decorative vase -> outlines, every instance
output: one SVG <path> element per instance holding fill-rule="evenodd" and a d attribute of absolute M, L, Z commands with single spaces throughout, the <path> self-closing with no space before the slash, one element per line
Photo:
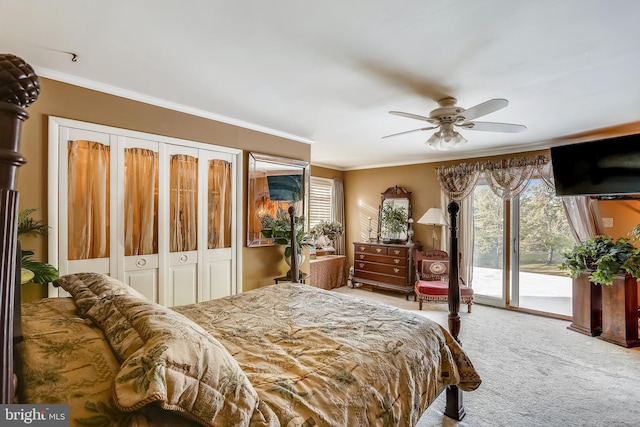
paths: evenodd
<path fill-rule="evenodd" d="M 301 275 L 300 271 L 300 267 L 304 261 L 305 259 L 305 255 L 303 254 L 297 254 L 297 263 L 299 274 Z M 291 266 L 291 257 L 285 257 L 285 261 L 290 268 Z M 287 272 L 286 277 L 291 280 L 291 267 Z M 302 277 L 298 277 L 299 280 Z"/>

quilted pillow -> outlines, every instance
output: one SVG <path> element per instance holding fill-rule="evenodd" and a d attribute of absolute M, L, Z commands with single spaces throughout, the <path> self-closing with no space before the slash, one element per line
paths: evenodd
<path fill-rule="evenodd" d="M 86 308 L 85 315 L 102 329 L 115 353 L 123 361 L 114 380 L 112 390 L 114 403 L 121 411 L 134 411 L 152 402 L 157 402 L 162 408 L 179 412 L 185 416 L 207 426 L 247 426 L 258 403 L 258 395 L 235 360 L 219 342 L 198 325 L 176 312 L 127 291 L 127 286 L 114 279 L 89 275 L 84 287 L 80 282 L 79 274 L 76 278 L 66 279 L 62 286 L 75 297 L 80 298 Z"/>
<path fill-rule="evenodd" d="M 126 294 L 142 298 L 146 298 L 130 286 L 118 280 L 106 275 L 98 273 L 78 273 L 61 276 L 54 281 L 52 285 L 61 287 L 72 295 L 76 304 L 78 313 L 85 318 L 87 310 L 91 308 L 97 299 L 113 294 Z"/>

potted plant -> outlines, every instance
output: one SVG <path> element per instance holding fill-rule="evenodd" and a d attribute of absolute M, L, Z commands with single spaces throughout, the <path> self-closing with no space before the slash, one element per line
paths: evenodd
<path fill-rule="evenodd" d="M 600 336 L 601 338 L 627 347 L 639 345 L 637 318 L 637 282 L 640 277 L 640 249 L 636 248 L 627 237 L 615 239 L 609 236 L 599 235 L 576 245 L 569 253 L 564 254 L 565 261 L 559 267 L 568 270 L 570 275 L 574 280 L 573 287 L 573 322 L 569 329 Z M 589 320 L 592 324 L 588 325 Z"/>
<path fill-rule="evenodd" d="M 285 245 L 284 257 L 288 264 L 290 264 L 291 250 L 291 229 L 290 220 L 287 212 L 283 209 L 279 209 L 275 217 L 269 214 L 265 215 L 260 218 L 262 234 L 267 238 L 273 239 L 274 245 Z M 313 245 L 308 234 L 305 230 L 304 223 L 305 225 L 304 216 L 295 216 L 294 221 L 296 229 L 296 247 L 298 255 L 299 266 L 303 261 L 304 257 L 302 253 L 302 249 Z"/>
<path fill-rule="evenodd" d="M 407 231 L 407 226 L 408 216 L 407 209 L 403 206 L 395 206 L 390 203 L 385 203 L 382 208 L 381 217 L 381 226 L 383 235 L 389 236 L 383 241 L 390 243 L 397 243 L 401 241 L 400 236 Z"/>
<path fill-rule="evenodd" d="M 59 274 L 58 270 L 50 264 L 32 260 L 34 252 L 30 250 L 22 249 L 21 253 L 22 283 L 30 283 L 45 284 L 51 282 L 57 278 Z M 38 209 L 31 208 L 20 211 L 18 217 L 18 226 L 17 235 L 19 240 L 22 236 L 31 235 L 47 235 L 49 227 L 38 220 L 33 219 L 31 215 Z"/>
<path fill-rule="evenodd" d="M 343 234 L 343 227 L 341 223 L 337 221 L 321 221 L 313 227 L 312 227 L 309 234 L 316 240 L 316 246 L 320 246 L 323 250 L 332 249 L 333 243 L 335 239 Z"/>
<path fill-rule="evenodd" d="M 581 273 L 590 273 L 589 279 L 592 283 L 610 285 L 620 272 L 624 271 L 637 279 L 640 278 L 640 250 L 633 245 L 629 239 L 623 238 L 614 239 L 603 235 L 598 235 L 575 246 L 572 251 L 563 255 L 565 259 L 559 268 L 569 270 L 570 276 L 575 279 Z"/>

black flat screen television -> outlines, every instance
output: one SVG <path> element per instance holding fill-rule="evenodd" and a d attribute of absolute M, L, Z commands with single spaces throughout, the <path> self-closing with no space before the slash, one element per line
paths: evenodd
<path fill-rule="evenodd" d="M 640 134 L 624 136 L 561 146 L 551 147 L 551 158 L 557 196 L 585 195 L 615 198 L 616 196 L 640 194 Z"/>
<path fill-rule="evenodd" d="M 267 180 L 270 200 L 275 201 L 290 201 L 294 202 L 302 199 L 302 175 L 275 175 L 273 176 L 267 176 Z"/>

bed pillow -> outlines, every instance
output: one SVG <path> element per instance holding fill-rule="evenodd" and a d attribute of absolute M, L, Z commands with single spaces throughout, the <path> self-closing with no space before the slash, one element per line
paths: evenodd
<path fill-rule="evenodd" d="M 258 395 L 237 362 L 218 341 L 198 325 L 176 312 L 143 298 L 125 294 L 108 294 L 97 300 L 87 313 L 88 317 L 101 326 L 114 350 L 123 360 L 113 384 L 113 401 L 120 410 L 133 411 L 152 402 L 158 402 L 162 408 L 180 412 L 206 426 L 247 426 L 258 403 Z"/>
<path fill-rule="evenodd" d="M 76 304 L 78 313 L 82 316 L 86 317 L 86 311 L 92 307 L 96 300 L 106 295 L 119 294 L 126 294 L 142 298 L 146 298 L 130 286 L 118 280 L 104 274 L 98 273 L 78 273 L 61 276 L 54 281 L 52 285 L 61 287 L 66 291 L 72 295 Z"/>
<path fill-rule="evenodd" d="M 110 425 L 192 427 L 195 423 L 175 412 L 163 410 L 156 405 L 148 405 L 135 412 L 119 412 L 112 401 L 113 379 L 121 367 L 105 335 L 93 322 L 78 315 L 72 298 L 45 298 L 29 303 L 22 304 L 23 341 L 16 345 L 16 371 L 21 379 L 20 389 L 20 403 L 31 404 L 66 404 L 70 406 L 70 426 L 106 426 Z"/>

